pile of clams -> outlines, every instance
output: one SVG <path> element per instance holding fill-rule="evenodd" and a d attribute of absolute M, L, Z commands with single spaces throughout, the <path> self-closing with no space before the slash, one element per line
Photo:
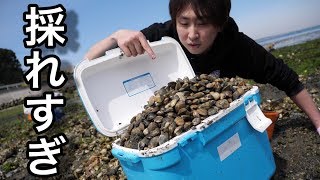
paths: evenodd
<path fill-rule="evenodd" d="M 159 90 L 153 93 L 143 111 L 132 118 L 129 126 L 127 130 L 120 138 L 120 145 L 129 148 L 141 150 L 144 150 L 156 147 L 200 124 L 201 121 L 212 115 L 217 114 L 220 110 L 228 108 L 230 103 L 252 88 L 252 86 L 247 84 L 242 78 L 216 78 L 212 75 L 202 74 L 191 79 L 186 77 L 183 79 L 179 79 L 174 82 L 170 82 Z"/>

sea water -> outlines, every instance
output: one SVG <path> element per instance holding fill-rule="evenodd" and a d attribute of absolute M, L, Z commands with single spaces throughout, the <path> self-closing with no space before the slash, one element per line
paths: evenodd
<path fill-rule="evenodd" d="M 308 41 L 320 38 L 320 25 L 316 26 L 303 29 L 296 31 L 291 32 L 273 36 L 271 36 L 255 40 L 256 42 L 265 47 L 271 44 L 273 44 L 273 48 L 275 48 L 275 49 L 287 46 L 290 46 L 303 43 Z"/>

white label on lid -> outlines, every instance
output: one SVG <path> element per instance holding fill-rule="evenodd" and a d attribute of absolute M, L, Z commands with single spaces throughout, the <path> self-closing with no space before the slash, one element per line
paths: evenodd
<path fill-rule="evenodd" d="M 150 73 L 146 73 L 129 79 L 124 81 L 123 82 L 124 87 L 129 97 L 133 96 L 147 90 L 152 88 L 155 87 L 155 84 L 152 78 Z"/>
<path fill-rule="evenodd" d="M 239 134 L 237 133 L 235 134 L 219 146 L 217 148 L 219 155 L 221 161 L 222 161 L 232 154 L 234 152 L 240 147 L 241 147 L 241 143 L 240 141 Z"/>

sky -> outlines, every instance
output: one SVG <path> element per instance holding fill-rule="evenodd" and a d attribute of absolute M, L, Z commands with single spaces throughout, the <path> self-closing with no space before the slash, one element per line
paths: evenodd
<path fill-rule="evenodd" d="M 140 30 L 156 22 L 163 22 L 170 19 L 168 8 L 168 4 L 169 0 L 159 0 L 155 1 L 145 0 L 110 0 L 106 1 L 90 0 L 80 0 L 76 1 L 66 0 L 0 0 L 0 48 L 4 48 L 13 50 L 22 65 L 23 69 L 27 69 L 23 65 L 23 58 L 30 55 L 30 49 L 23 46 L 23 39 L 28 38 L 23 32 L 23 26 L 27 24 L 23 20 L 23 12 L 27 11 L 28 4 L 38 4 L 39 7 L 47 7 L 62 4 L 66 10 L 73 24 L 73 28 L 69 27 L 70 30 L 67 45 L 66 52 L 54 52 L 62 61 L 68 61 L 74 65 L 78 64 L 82 60 L 84 55 L 92 45 L 120 29 L 125 29 Z M 298 30 L 309 27 L 320 25 L 320 15 L 319 10 L 320 4 L 320 0 L 310 0 L 306 1 L 300 0 L 259 0 L 255 1 L 245 0 L 232 0 L 231 16 L 234 18 L 238 25 L 240 30 L 252 38 L 256 39 Z"/>

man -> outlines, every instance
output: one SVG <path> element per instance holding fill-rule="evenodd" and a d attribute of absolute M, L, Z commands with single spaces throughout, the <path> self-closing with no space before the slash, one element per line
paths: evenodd
<path fill-rule="evenodd" d="M 238 31 L 238 27 L 234 21 L 229 15 L 231 7 L 231 0 L 170 0 L 169 7 L 171 20 L 164 23 L 156 23 L 141 31 L 121 30 L 118 31 L 94 45 L 85 56 L 90 60 L 103 55 L 105 51 L 114 48 L 118 46 L 127 57 L 136 56 L 145 52 L 154 60 L 156 55 L 146 40 L 153 41 L 159 40 L 164 36 L 168 36 L 177 40 L 183 48 L 196 74 L 213 74 L 225 77 L 239 76 L 243 78 L 252 79 L 259 83 L 269 83 L 283 91 L 306 113 L 316 128 L 320 136 L 320 112 L 310 96 L 299 80 L 296 73 L 280 60 L 276 58 L 253 40 L 244 34 Z"/>

